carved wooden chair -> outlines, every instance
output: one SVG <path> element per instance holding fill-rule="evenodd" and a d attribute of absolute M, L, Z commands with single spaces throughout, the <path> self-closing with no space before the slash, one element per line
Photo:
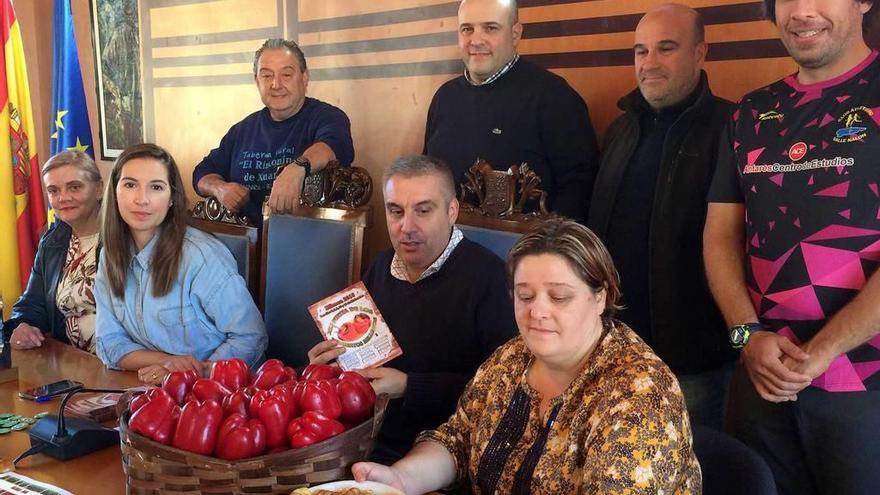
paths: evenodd
<path fill-rule="evenodd" d="M 216 198 L 210 197 L 197 203 L 191 212 L 190 224 L 204 231 L 214 234 L 230 251 L 237 262 L 239 274 L 244 278 L 255 302 L 259 302 L 260 267 L 259 228 L 249 224 L 247 218 L 230 212 L 220 204 Z"/>
<path fill-rule="evenodd" d="M 552 216 L 546 209 L 546 193 L 540 189 L 540 178 L 525 163 L 511 166 L 507 171 L 496 170 L 486 161 L 479 159 L 465 174 L 465 181 L 460 185 L 459 200 L 461 207 L 457 225 L 467 238 L 482 245 L 504 259 L 515 242 L 537 222 Z"/>
<path fill-rule="evenodd" d="M 308 306 L 321 299 L 350 285 L 360 279 L 363 256 L 364 230 L 369 225 L 371 210 L 366 204 L 372 192 L 372 181 L 367 171 L 361 168 L 329 167 L 307 179 L 300 207 L 293 214 L 279 215 L 264 215 L 262 251 L 261 284 L 263 288 L 261 298 L 269 340 L 268 356 L 278 358 L 293 366 L 308 364 L 307 351 L 323 339 L 308 312 Z"/>

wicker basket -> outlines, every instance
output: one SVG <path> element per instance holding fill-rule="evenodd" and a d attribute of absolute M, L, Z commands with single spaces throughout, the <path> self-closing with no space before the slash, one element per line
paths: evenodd
<path fill-rule="evenodd" d="M 182 494 L 221 494 L 226 495 L 258 493 L 288 494 L 297 487 L 341 479 L 350 479 L 350 469 L 354 463 L 368 458 L 372 450 L 374 439 L 380 430 L 388 400 L 385 394 L 377 399 L 373 418 L 337 436 L 310 446 L 238 461 L 229 461 L 200 455 L 155 442 L 130 430 L 127 424 L 130 413 L 126 412 L 121 415 L 119 424 L 123 467 L 126 479 L 126 493 L 135 495 Z"/>

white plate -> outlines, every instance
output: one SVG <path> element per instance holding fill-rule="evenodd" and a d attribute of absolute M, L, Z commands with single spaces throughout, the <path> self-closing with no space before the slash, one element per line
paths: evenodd
<path fill-rule="evenodd" d="M 369 481 L 362 482 L 358 482 L 351 480 L 340 481 L 332 482 L 310 487 L 310 489 L 338 490 L 352 488 L 358 488 L 371 491 L 376 495 L 404 495 L 402 492 L 390 486 L 381 483 Z"/>

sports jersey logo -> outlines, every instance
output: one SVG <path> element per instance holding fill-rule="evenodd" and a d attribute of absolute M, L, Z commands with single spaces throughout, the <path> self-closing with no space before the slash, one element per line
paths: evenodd
<path fill-rule="evenodd" d="M 792 145 L 789 150 L 789 158 L 794 161 L 800 160 L 807 154 L 808 148 L 807 144 L 804 142 L 799 142 Z"/>
<path fill-rule="evenodd" d="M 774 110 L 770 110 L 770 111 L 758 114 L 758 120 L 760 121 L 775 120 L 782 121 L 784 115 Z"/>
<path fill-rule="evenodd" d="M 836 143 L 846 143 L 863 140 L 867 135 L 867 127 L 863 124 L 871 118 L 874 112 L 869 108 L 861 106 L 849 110 L 842 115 L 838 120 L 843 126 L 837 130 L 833 139 Z"/>

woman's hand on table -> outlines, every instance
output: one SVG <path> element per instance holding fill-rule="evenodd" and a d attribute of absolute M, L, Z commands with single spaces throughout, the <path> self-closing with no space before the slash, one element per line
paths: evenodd
<path fill-rule="evenodd" d="M 165 377 L 170 371 L 163 366 L 157 364 L 155 365 L 151 365 L 141 368 L 137 371 L 139 380 L 144 383 L 158 386 L 161 385 Z"/>
<path fill-rule="evenodd" d="M 14 350 L 26 350 L 41 347 L 45 337 L 39 329 L 26 323 L 20 323 L 11 334 L 10 344 Z"/>
<path fill-rule="evenodd" d="M 204 368 L 208 363 L 201 362 L 192 356 L 170 356 L 161 364 L 168 372 L 194 370 L 200 377 Z"/>
<path fill-rule="evenodd" d="M 369 462 L 357 462 L 352 467 L 352 472 L 356 481 L 360 482 L 367 481 L 373 481 L 386 484 L 406 493 L 404 482 L 400 473 L 397 469 L 380 464 Z"/>

